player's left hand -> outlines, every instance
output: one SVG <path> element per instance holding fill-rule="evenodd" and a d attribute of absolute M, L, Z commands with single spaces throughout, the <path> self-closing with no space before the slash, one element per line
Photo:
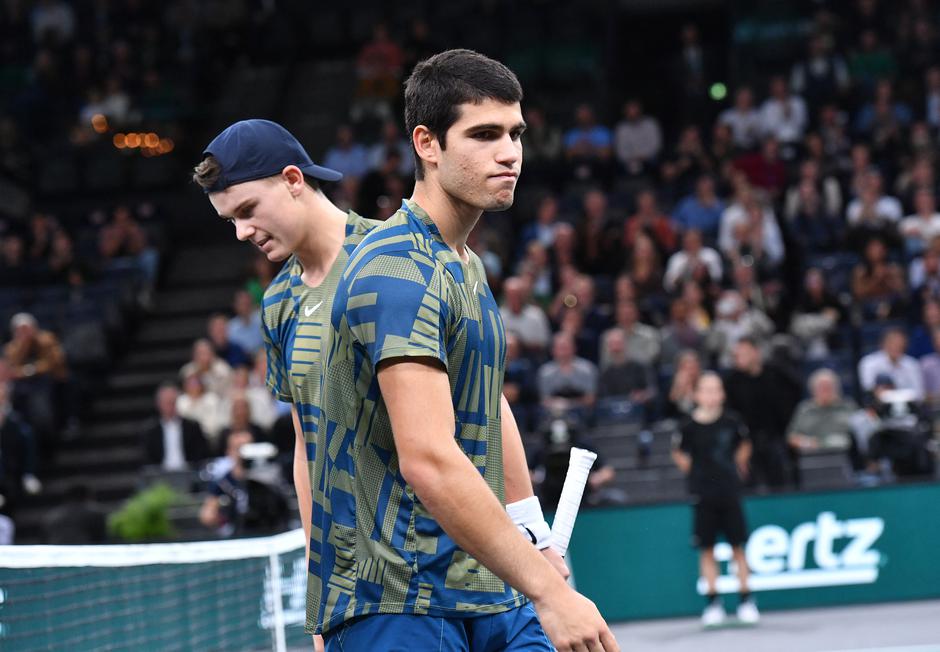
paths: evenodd
<path fill-rule="evenodd" d="M 541 550 L 542 553 L 563 578 L 567 580 L 571 573 L 563 557 L 551 547 L 548 547 Z"/>

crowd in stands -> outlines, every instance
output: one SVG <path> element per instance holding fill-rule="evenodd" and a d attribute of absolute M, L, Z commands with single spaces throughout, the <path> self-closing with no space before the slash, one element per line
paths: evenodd
<path fill-rule="evenodd" d="M 940 403 L 940 160 L 940 12 L 925 0 L 814 2 L 801 54 L 767 69 L 732 75 L 727 101 L 710 100 L 710 55 L 696 26 L 676 29 L 677 59 L 667 80 L 683 97 L 668 115 L 646 110 L 657 98 L 630 96 L 621 87 L 599 96 L 553 98 L 550 90 L 526 86 L 524 164 L 513 209 L 484 216 L 469 242 L 485 266 L 507 330 L 506 395 L 524 431 L 543 434 L 548 445 L 573 437 L 588 442 L 592 428 L 630 422 L 642 443 L 691 411 L 696 379 L 709 367 L 724 374 L 730 408 L 743 415 L 755 444 L 751 484 L 774 489 L 801 485 L 799 457 L 821 451 L 845 451 L 858 482 L 933 473 L 933 416 Z M 43 0 L 30 10 L 9 2 L 0 22 L 4 63 L 19 73 L 3 77 L 5 103 L 0 118 L 0 164 L 26 177 L 33 160 L 19 155 L 25 138 L 84 146 L 97 140 L 91 117 L 100 113 L 116 126 L 183 121 L 236 52 L 254 61 L 278 60 L 275 40 L 251 38 L 284 21 L 266 8 L 199 11 L 189 2 L 73 4 Z M 218 457 L 209 469 L 211 495 L 200 517 L 206 525 L 224 532 L 238 519 L 244 472 L 232 442 L 273 441 L 284 465 L 294 450 L 289 410 L 265 389 L 258 306 L 277 269 L 260 257 L 229 313 L 210 316 L 204 337 L 193 343 L 192 360 L 155 393 L 157 420 L 142 440 L 147 462 L 172 473 Z M 413 188 L 414 156 L 400 119 L 401 83 L 415 62 L 438 49 L 434 21 L 415 20 L 406 33 L 377 22 L 354 59 L 356 81 L 348 112 L 320 162 L 345 173 L 343 182 L 324 189 L 338 205 L 380 220 L 394 213 Z M 52 215 L 36 214 L 26 228 L 0 233 L 0 284 L 16 292 L 38 277 L 67 289 L 63 297 L 86 297 L 114 260 L 152 284 L 158 260 L 142 222 L 148 211 L 121 206 L 91 224 L 93 235 L 62 228 Z M 46 392 L 27 392 L 63 406 L 53 418 L 67 425 L 77 404 L 67 333 L 36 313 L 17 316 L 16 325 L 60 361 L 37 373 L 36 352 L 27 357 Z M 53 413 L 17 399 L 17 387 L 33 383 L 16 364 L 17 340 L 15 335 L 6 350 L 12 400 L 25 427 L 3 426 L 3 437 L 33 451 L 24 434 Z M 591 486 L 612 481 L 612 467 L 603 463 Z M 34 476 L 33 453 L 24 453 L 21 478 Z"/>
<path fill-rule="evenodd" d="M 620 110 L 583 100 L 564 116 L 535 100 L 525 102 L 524 170 L 511 213 L 485 215 L 470 243 L 484 262 L 508 331 L 507 395 L 526 430 L 547 432 L 555 416 L 589 426 L 615 422 L 627 414 L 644 428 L 689 413 L 693 381 L 703 368 L 715 367 L 727 377 L 729 406 L 743 416 L 755 441 L 752 482 L 772 489 L 800 484 L 798 455 L 818 450 L 847 450 L 860 480 L 912 473 L 898 460 L 906 454 L 934 456 L 931 411 L 939 406 L 936 340 L 940 342 L 940 220 L 936 153 L 940 128 L 940 15 L 928 3 L 912 0 L 897 6 L 875 0 L 858 0 L 844 14 L 821 2 L 806 35 L 803 54 L 753 79 L 742 78 L 732 87 L 726 107 L 685 114 L 678 124 L 647 113 L 642 97 L 626 97 Z M 368 145 L 357 138 L 354 125 L 343 125 L 326 159 L 348 174 L 333 199 L 370 217 L 384 218 L 407 194 L 400 152 L 408 148 L 393 123 L 383 127 L 386 161 L 369 166 Z M 702 52 L 696 27 L 682 28 L 687 77 L 680 79 L 695 106 L 707 106 L 706 85 L 694 73 Z M 871 444 L 902 411 L 916 421 L 919 429 L 899 451 Z M 387 181 L 383 204 L 376 201 L 366 177 L 377 174 Z M 934 465 L 924 463 L 916 473 L 931 473 Z"/>
<path fill-rule="evenodd" d="M 43 487 L 38 478 L 54 465 L 62 441 L 80 437 L 88 399 L 94 395 L 114 357 L 121 352 L 137 314 L 149 305 L 159 266 L 160 225 L 152 218 L 156 209 L 146 203 L 134 208 L 122 204 L 114 207 L 110 215 L 97 209 L 83 219 L 59 220 L 52 214 L 37 212 L 25 224 L 4 221 L 0 233 L 0 327 L 5 342 L 0 367 L 0 418 L 3 422 L 0 446 L 0 514 L 11 519 L 25 494 L 37 494 Z"/>

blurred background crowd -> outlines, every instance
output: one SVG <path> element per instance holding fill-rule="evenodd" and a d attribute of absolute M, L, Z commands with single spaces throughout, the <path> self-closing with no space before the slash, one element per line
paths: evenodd
<path fill-rule="evenodd" d="M 326 192 L 338 205 L 381 220 L 396 211 L 413 186 L 414 155 L 402 125 L 401 86 L 415 62 L 446 47 L 471 47 L 502 60 L 518 74 L 525 90 L 524 167 L 512 210 L 485 215 L 469 242 L 484 263 L 509 336 L 505 392 L 526 435 L 533 475 L 547 503 L 556 498 L 571 444 L 599 451 L 588 500 L 594 505 L 681 498 L 682 480 L 667 458 L 675 423 L 691 410 L 694 382 L 704 369 L 718 368 L 726 379 L 729 407 L 742 414 L 756 445 L 749 482 L 756 492 L 878 483 L 935 477 L 935 417 L 940 406 L 940 224 L 937 140 L 940 135 L 940 9 L 931 0 L 765 1 L 743 6 L 691 1 L 667 9 L 645 1 L 624 9 L 604 2 L 417 3 L 392 14 L 378 2 L 311 12 L 306 2 L 279 1 L 5 0 L 0 11 L 0 324 L 6 340 L 0 372 L 0 511 L 16 541 L 93 541 L 105 538 L 104 515 L 145 482 L 168 479 L 190 497 L 173 515 L 191 536 L 228 535 L 287 526 L 293 433 L 288 409 L 266 390 L 258 304 L 278 268 L 234 241 L 188 181 L 187 171 L 213 134 L 236 119 L 259 116 L 283 122 L 319 162 L 346 175 Z M 237 451 L 250 441 L 275 444 L 248 461 Z"/>

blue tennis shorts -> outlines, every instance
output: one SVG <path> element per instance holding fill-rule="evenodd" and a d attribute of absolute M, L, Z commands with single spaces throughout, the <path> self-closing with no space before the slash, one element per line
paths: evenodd
<path fill-rule="evenodd" d="M 504 651 L 551 652 L 555 650 L 541 626 L 531 603 L 503 613 L 467 618 L 447 618 L 401 614 L 379 614 L 360 617 L 347 622 L 325 634 L 325 652 L 500 652 Z"/>

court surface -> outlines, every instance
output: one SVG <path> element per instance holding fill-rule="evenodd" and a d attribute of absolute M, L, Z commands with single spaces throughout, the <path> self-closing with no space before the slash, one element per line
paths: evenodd
<path fill-rule="evenodd" d="M 756 628 L 729 628 L 713 631 L 703 631 L 697 619 L 673 619 L 613 624 L 613 631 L 624 652 L 852 652 L 940 652 L 940 600 L 900 603 L 769 612 L 763 613 L 761 622 Z"/>

